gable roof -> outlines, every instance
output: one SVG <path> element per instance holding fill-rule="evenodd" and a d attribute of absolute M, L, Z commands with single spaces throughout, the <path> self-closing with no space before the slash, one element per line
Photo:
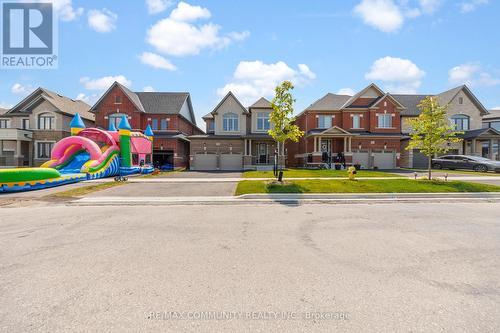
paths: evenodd
<path fill-rule="evenodd" d="M 134 92 L 118 82 L 116 80 L 94 105 L 91 109 L 91 111 L 95 111 L 98 106 L 113 88 L 117 87 L 123 91 L 123 92 L 140 112 L 156 114 L 180 114 L 182 110 L 183 105 L 187 103 L 191 119 L 186 119 L 196 126 L 196 117 L 195 117 L 189 93 L 187 92 Z"/>
<path fill-rule="evenodd" d="M 385 94 L 385 92 L 376 85 L 377 84 L 372 83 L 366 87 L 359 92 L 357 93 L 353 96 L 347 101 L 346 101 L 344 105 L 342 105 L 341 109 L 347 108 L 359 98 L 367 91 L 370 89 L 374 89 L 381 95 L 379 96 L 384 96 Z"/>
<path fill-rule="evenodd" d="M 94 121 L 95 117 L 90 111 L 90 106 L 86 103 L 80 100 L 75 100 L 61 95 L 57 93 L 41 87 L 39 87 L 6 113 L 15 115 L 20 113 L 24 108 L 39 99 L 43 99 L 51 104 L 62 113 L 68 115 L 72 116 L 78 113 L 84 119 Z"/>
<path fill-rule="evenodd" d="M 249 107 L 249 109 L 256 108 L 272 108 L 272 105 L 270 101 L 263 97 L 262 97 L 253 104 Z"/>
<path fill-rule="evenodd" d="M 212 111 L 211 113 L 212 115 L 216 113 L 217 109 L 225 102 L 225 100 L 231 96 L 235 99 L 237 103 L 241 108 L 244 112 L 246 114 L 250 113 L 249 112 L 241 103 L 231 91 L 229 91 L 225 96 L 216 106 Z"/>
<path fill-rule="evenodd" d="M 348 95 L 339 95 L 331 93 L 327 93 L 326 95 L 321 98 L 317 100 L 304 110 L 324 111 L 331 110 L 340 110 L 342 106 L 352 97 Z"/>
<path fill-rule="evenodd" d="M 458 87 L 457 87 L 444 92 L 437 95 L 439 101 L 441 105 L 446 105 L 450 103 L 456 96 L 460 91 L 463 91 L 472 101 L 480 111 L 482 116 L 488 114 L 488 111 L 477 98 L 467 86 L 468 85 L 463 85 Z"/>
<path fill-rule="evenodd" d="M 370 108 L 375 108 L 380 102 L 386 98 L 390 99 L 391 100 L 397 104 L 400 109 L 404 109 L 405 107 L 396 99 L 391 95 L 391 94 L 387 93 L 383 96 L 375 100 L 375 101 L 376 102 L 371 104 Z"/>
<path fill-rule="evenodd" d="M 405 109 L 401 113 L 402 116 L 417 116 L 420 114 L 420 110 L 418 108 L 419 103 L 420 105 L 421 100 L 426 98 L 426 97 L 430 95 L 420 95 L 400 94 L 396 94 L 392 95 L 397 101 L 405 107 Z"/>
<path fill-rule="evenodd" d="M 459 134 L 458 137 L 460 137 L 464 139 L 471 139 L 476 138 L 484 134 L 489 132 L 489 133 L 500 137 L 500 133 L 499 131 L 495 129 L 490 127 L 491 128 L 484 128 L 466 131 L 462 134 Z"/>

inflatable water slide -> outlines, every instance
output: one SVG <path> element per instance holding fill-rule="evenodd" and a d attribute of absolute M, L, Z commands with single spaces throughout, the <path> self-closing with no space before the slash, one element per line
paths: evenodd
<path fill-rule="evenodd" d="M 70 124 L 71 135 L 57 142 L 54 146 L 51 153 L 51 159 L 38 168 L 0 169 L 0 193 L 41 189 L 70 183 L 120 175 L 122 176 L 139 173 L 147 174 L 153 171 L 151 164 L 152 159 L 153 133 L 149 124 L 144 133 L 132 131 L 126 116 L 122 117 L 117 129 L 112 122 L 107 131 L 96 128 L 86 128 L 80 116 L 76 114 Z"/>

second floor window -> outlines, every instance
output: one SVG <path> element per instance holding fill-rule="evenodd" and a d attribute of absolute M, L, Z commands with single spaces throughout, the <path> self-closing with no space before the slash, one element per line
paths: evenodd
<path fill-rule="evenodd" d="M 54 143 L 50 142 L 38 142 L 37 145 L 37 158 L 47 159 L 51 157 L 50 156 Z"/>
<path fill-rule="evenodd" d="M 360 120 L 360 118 L 361 120 L 360 115 L 353 115 L 352 118 L 352 127 L 353 129 L 357 129 L 361 128 Z"/>
<path fill-rule="evenodd" d="M 379 115 L 378 116 L 378 128 L 391 128 L 392 126 L 392 115 L 390 114 L 381 114 Z"/>
<path fill-rule="evenodd" d="M 108 117 L 109 123 L 110 124 L 114 124 L 117 129 L 119 129 L 118 128 L 123 116 L 125 116 L 122 114 L 113 114 Z"/>
<path fill-rule="evenodd" d="M 159 129 L 163 130 L 167 130 L 168 128 L 168 123 L 167 119 L 161 119 L 161 128 Z"/>
<path fill-rule="evenodd" d="M 158 130 L 158 119 L 152 119 L 152 129 L 154 130 Z"/>
<path fill-rule="evenodd" d="M 454 124 L 456 130 L 461 131 L 469 130 L 469 126 L 470 120 L 469 122 L 469 117 L 465 115 L 456 115 L 451 117 L 452 124 Z"/>
<path fill-rule="evenodd" d="M 260 112 L 262 113 L 257 113 L 257 130 L 263 131 L 264 130 L 269 130 L 270 128 L 270 114 L 266 112 Z"/>
<path fill-rule="evenodd" d="M 318 128 L 323 129 L 327 129 L 332 127 L 332 117 L 328 115 L 319 115 L 318 118 Z"/>
<path fill-rule="evenodd" d="M 27 130 L 28 129 L 30 128 L 30 124 L 29 119 L 22 119 L 22 128 Z"/>
<path fill-rule="evenodd" d="M 115 96 L 115 104 L 121 104 L 122 102 L 122 97 L 118 95 L 119 96 Z"/>
<path fill-rule="evenodd" d="M 207 132 L 208 131 L 214 131 L 214 121 L 212 120 L 213 121 L 209 121 L 207 126 L 208 126 Z"/>
<path fill-rule="evenodd" d="M 56 128 L 54 128 L 55 118 L 53 115 L 47 114 L 41 114 L 38 118 L 38 129 L 43 130 L 52 130 Z"/>
<path fill-rule="evenodd" d="M 233 113 L 227 113 L 223 115 L 223 131 L 237 131 L 239 130 L 238 121 L 238 115 Z"/>
<path fill-rule="evenodd" d="M 10 119 L 0 119 L 0 128 L 4 129 L 9 128 L 10 128 Z"/>

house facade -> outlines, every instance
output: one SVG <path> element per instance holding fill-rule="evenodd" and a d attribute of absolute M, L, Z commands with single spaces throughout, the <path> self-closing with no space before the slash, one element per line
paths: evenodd
<path fill-rule="evenodd" d="M 286 146 L 288 157 L 288 165 L 296 167 L 316 167 L 325 163 L 344 162 L 348 164 L 359 165 L 363 168 L 372 168 L 387 169 L 399 167 L 400 161 L 401 119 L 400 115 L 404 108 L 392 95 L 383 91 L 373 83 L 353 96 L 333 94 L 329 93 L 312 104 L 296 117 L 296 124 L 306 133 L 298 143 L 288 142 Z"/>
<path fill-rule="evenodd" d="M 0 167 L 18 167 L 39 166 L 50 159 L 51 150 L 55 143 L 65 137 L 70 136 L 70 122 L 75 114 L 79 113 L 86 126 L 94 126 L 94 115 L 89 112 L 90 106 L 82 101 L 68 98 L 44 88 L 38 88 L 14 107 L 0 115 Z"/>
<path fill-rule="evenodd" d="M 110 123 L 117 124 L 125 114 L 133 130 L 145 129 L 150 124 L 154 134 L 153 149 L 153 164 L 157 167 L 187 168 L 189 164 L 189 156 L 190 142 L 187 136 L 204 133 L 197 127 L 191 100 L 190 94 L 183 92 L 133 92 L 116 81 L 94 105 L 90 110 L 95 114 L 96 126 L 102 128 L 108 128 Z"/>
<path fill-rule="evenodd" d="M 450 123 L 454 125 L 456 129 L 464 133 L 459 136 L 464 140 L 459 143 L 451 143 L 449 153 L 452 154 L 475 155 L 493 159 L 498 159 L 498 145 L 500 138 L 498 131 L 493 129 L 484 128 L 484 119 L 490 114 L 469 88 L 465 84 L 436 95 L 393 95 L 405 108 L 401 114 L 401 121 L 402 125 L 401 129 L 403 136 L 401 143 L 401 166 L 405 167 L 416 168 L 427 167 L 428 162 L 427 157 L 415 149 L 411 150 L 405 149 L 408 145 L 410 132 L 409 119 L 416 117 L 421 113 L 418 107 L 419 102 L 428 96 L 435 96 L 440 104 L 448 106 L 447 113 Z"/>
<path fill-rule="evenodd" d="M 206 134 L 190 136 L 191 146 L 190 157 L 192 170 L 239 170 L 262 169 L 272 169 L 276 158 L 284 159 L 284 149 L 278 154 L 275 142 L 267 133 L 270 128 L 269 116 L 272 111 L 271 104 L 267 99 L 261 98 L 253 104 L 246 108 L 230 91 L 210 113 L 203 117 L 206 123 Z"/>

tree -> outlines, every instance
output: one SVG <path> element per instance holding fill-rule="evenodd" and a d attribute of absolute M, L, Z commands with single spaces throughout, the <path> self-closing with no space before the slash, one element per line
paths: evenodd
<path fill-rule="evenodd" d="M 289 81 L 284 81 L 275 88 L 275 96 L 272 101 L 272 108 L 273 110 L 270 115 L 271 128 L 267 133 L 276 141 L 278 154 L 278 160 L 277 165 L 280 171 L 282 169 L 279 160 L 280 149 L 284 146 L 286 140 L 297 142 L 304 134 L 297 125 L 294 124 L 295 118 L 293 115 L 294 110 L 293 105 L 295 101 L 291 92 L 294 88 L 293 84 Z"/>
<path fill-rule="evenodd" d="M 447 117 L 447 106 L 440 106 L 436 97 L 427 97 L 422 100 L 418 106 L 421 112 L 417 118 L 408 120 L 411 127 L 410 140 L 407 150 L 416 149 L 428 157 L 428 180 L 432 179 L 432 159 L 435 154 L 440 154 L 445 153 L 450 149 L 448 144 L 462 141 L 462 139 L 457 137 L 458 134 L 462 134 L 464 132 L 456 131 L 454 126 L 449 121 Z"/>

